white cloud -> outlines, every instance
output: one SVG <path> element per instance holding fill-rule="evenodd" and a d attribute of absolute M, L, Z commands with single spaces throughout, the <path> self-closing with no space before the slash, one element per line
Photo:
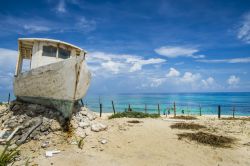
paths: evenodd
<path fill-rule="evenodd" d="M 96 51 L 98 52 L 90 52 L 87 57 L 87 61 L 90 67 L 90 68 L 94 68 L 96 73 L 106 73 L 106 71 L 110 72 L 114 74 L 125 73 L 134 72 L 142 70 L 142 67 L 146 65 L 162 64 L 163 63 L 167 61 L 159 58 L 155 58 L 145 59 L 143 57 L 135 55 L 123 54 L 113 54 L 101 52 Z"/>
<path fill-rule="evenodd" d="M 122 69 L 124 65 L 122 63 L 111 61 L 106 61 L 108 62 L 103 62 L 101 65 L 102 67 L 108 71 L 110 71 L 115 74 L 119 73 L 121 69 Z"/>
<path fill-rule="evenodd" d="M 243 17 L 243 21 L 242 21 L 238 30 L 237 38 L 249 44 L 250 44 L 250 12 L 246 14 Z"/>
<path fill-rule="evenodd" d="M 227 83 L 231 86 L 235 86 L 236 85 L 240 82 L 240 78 L 234 75 L 232 75 L 228 78 Z"/>
<path fill-rule="evenodd" d="M 157 48 L 154 50 L 157 54 L 168 57 L 168 58 L 185 57 L 199 58 L 203 58 L 206 56 L 202 55 L 193 55 L 198 52 L 199 52 L 199 50 L 194 48 L 183 47 L 175 46 L 162 46 L 164 47 Z"/>
<path fill-rule="evenodd" d="M 11 89 L 13 76 L 14 74 L 16 61 L 18 53 L 17 51 L 9 49 L 1 48 L 0 49 L 0 83 L 0 89 L 4 90 L 9 89 Z"/>
<path fill-rule="evenodd" d="M 250 57 L 246 57 L 244 58 L 239 58 L 225 59 L 216 59 L 210 60 L 206 59 L 196 60 L 197 62 L 212 63 L 250 63 Z"/>
<path fill-rule="evenodd" d="M 151 79 L 151 82 L 150 87 L 158 87 L 163 84 L 166 80 L 165 78 L 153 78 L 155 79 Z"/>
<path fill-rule="evenodd" d="M 181 81 L 185 83 L 193 83 L 200 79 L 201 77 L 202 76 L 198 73 L 194 74 L 190 72 L 185 72 L 182 78 L 180 78 L 180 82 Z"/>
<path fill-rule="evenodd" d="M 176 77 L 180 76 L 180 72 L 174 68 L 170 68 L 169 72 L 166 74 L 166 77 Z"/>
<path fill-rule="evenodd" d="M 153 76 L 148 79 L 148 87 L 154 88 L 158 88 L 163 89 L 161 88 L 166 87 L 170 88 L 169 91 L 175 91 L 179 92 L 186 91 L 191 91 L 204 90 L 209 91 L 207 90 L 212 90 L 212 91 L 220 89 L 220 91 L 223 87 L 218 84 L 213 77 L 204 78 L 200 73 L 186 72 L 183 73 L 183 74 L 176 69 L 174 68 L 170 68 L 169 72 L 164 76 L 164 74 L 161 74 L 161 75 L 157 77 L 156 75 Z"/>
<path fill-rule="evenodd" d="M 205 88 L 211 87 L 215 82 L 214 78 L 212 77 L 208 77 L 206 80 L 202 79 L 202 82 Z"/>
<path fill-rule="evenodd" d="M 17 57 L 18 53 L 16 50 L 7 49 L 3 48 L 0 48 L 0 66 L 2 71 L 5 70 L 9 70 L 14 68 L 12 67 L 15 67 Z"/>

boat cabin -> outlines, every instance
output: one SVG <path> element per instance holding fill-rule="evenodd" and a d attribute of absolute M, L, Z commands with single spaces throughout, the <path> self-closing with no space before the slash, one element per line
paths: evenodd
<path fill-rule="evenodd" d="M 68 43 L 57 40 L 48 39 L 40 38 L 19 38 L 18 41 L 18 58 L 16 66 L 15 76 L 17 76 L 25 70 L 28 70 L 36 68 L 42 66 L 57 62 L 73 57 L 80 56 L 80 55 L 84 57 L 85 59 L 86 52 L 82 49 L 78 47 Z M 27 66 L 23 66 L 25 61 Z M 28 61 L 28 66 L 27 64 Z"/>

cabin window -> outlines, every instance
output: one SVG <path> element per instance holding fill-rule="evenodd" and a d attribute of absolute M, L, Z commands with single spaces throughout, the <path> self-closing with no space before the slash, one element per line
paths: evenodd
<path fill-rule="evenodd" d="M 58 54 L 58 58 L 66 59 L 70 57 L 70 53 L 72 53 L 70 51 L 62 48 L 59 48 L 58 52 L 59 50 Z"/>
<path fill-rule="evenodd" d="M 31 66 L 31 60 L 29 59 L 23 59 L 22 62 L 21 74 L 22 73 L 30 70 Z"/>
<path fill-rule="evenodd" d="M 43 51 L 42 56 L 55 57 L 56 57 L 57 49 L 56 47 L 52 46 L 43 46 Z"/>

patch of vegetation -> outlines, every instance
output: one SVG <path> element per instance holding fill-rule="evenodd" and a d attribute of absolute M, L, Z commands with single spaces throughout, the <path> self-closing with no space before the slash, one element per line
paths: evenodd
<path fill-rule="evenodd" d="M 109 119 L 117 118 L 121 118 L 125 117 L 130 118 L 157 118 L 161 116 L 158 114 L 150 114 L 141 112 L 129 111 L 124 111 L 126 112 L 121 112 L 114 114 L 110 116 L 109 115 Z"/>
<path fill-rule="evenodd" d="M 223 136 L 220 136 L 208 133 L 201 132 L 197 132 L 195 133 L 186 133 L 176 134 L 178 135 L 178 139 L 186 138 L 190 140 L 199 142 L 200 143 L 205 144 L 216 147 L 230 147 L 230 146 L 234 141 L 234 139 L 232 138 L 227 137 Z"/>
<path fill-rule="evenodd" d="M 180 122 L 182 123 L 176 123 L 171 125 L 170 127 L 173 129 L 181 129 L 194 130 L 198 130 L 203 128 L 207 128 L 203 125 L 192 123 L 186 123 Z"/>
<path fill-rule="evenodd" d="M 236 117 L 238 118 L 232 117 L 223 117 L 225 118 L 221 118 L 221 120 L 237 120 L 250 121 L 250 117 Z"/>
<path fill-rule="evenodd" d="M 193 116 L 184 116 L 183 115 L 179 116 L 171 117 L 171 119 L 177 119 L 190 120 L 196 120 L 197 118 Z"/>
<path fill-rule="evenodd" d="M 78 142 L 78 147 L 79 149 L 83 149 L 84 141 L 84 139 L 82 137 Z"/>
<path fill-rule="evenodd" d="M 0 153 L 0 166 L 6 166 L 10 164 L 13 164 L 15 160 L 15 159 L 19 152 L 18 148 L 20 147 L 18 146 L 13 149 L 10 149 L 11 143 L 12 142 L 8 141 L 5 146 L 3 150 Z"/>
<path fill-rule="evenodd" d="M 134 120 L 131 120 L 126 122 L 130 123 L 142 123 L 142 121 Z"/>

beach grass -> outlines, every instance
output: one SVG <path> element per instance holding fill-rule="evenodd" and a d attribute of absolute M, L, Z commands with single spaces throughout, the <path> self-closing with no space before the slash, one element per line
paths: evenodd
<path fill-rule="evenodd" d="M 150 114 L 141 112 L 129 111 L 124 111 L 126 112 L 121 112 L 114 114 L 110 116 L 109 115 L 109 119 L 117 118 L 121 118 L 125 117 L 130 118 L 157 118 L 161 116 L 158 114 Z"/>
<path fill-rule="evenodd" d="M 196 120 L 197 118 L 193 116 L 187 116 L 181 115 L 179 116 L 171 117 L 171 119 L 177 119 L 190 120 Z"/>
<path fill-rule="evenodd" d="M 181 129 L 194 130 L 198 130 L 204 128 L 206 128 L 206 126 L 198 124 L 192 123 L 186 123 L 180 122 L 182 123 L 177 123 L 173 124 L 170 126 L 172 130 L 173 129 Z"/>
<path fill-rule="evenodd" d="M 126 122 L 130 123 L 142 123 L 142 121 L 134 120 L 130 120 Z"/>
<path fill-rule="evenodd" d="M 196 141 L 200 143 L 216 147 L 232 147 L 230 146 L 234 141 L 234 139 L 229 137 L 224 136 L 220 136 L 208 133 L 202 132 L 198 132 L 194 133 L 186 133 L 176 134 L 178 135 L 178 139 L 181 139 L 186 138 L 192 141 Z"/>
<path fill-rule="evenodd" d="M 250 121 L 250 117 L 223 117 L 225 118 L 221 118 L 221 120 L 237 120 Z"/>
<path fill-rule="evenodd" d="M 15 147 L 14 149 L 10 149 L 11 144 L 12 145 L 10 141 L 8 141 L 5 146 L 3 150 L 0 153 L 0 165 L 2 166 L 6 166 L 14 163 L 15 159 L 19 153 L 19 149 L 18 151 L 19 146 Z"/>

